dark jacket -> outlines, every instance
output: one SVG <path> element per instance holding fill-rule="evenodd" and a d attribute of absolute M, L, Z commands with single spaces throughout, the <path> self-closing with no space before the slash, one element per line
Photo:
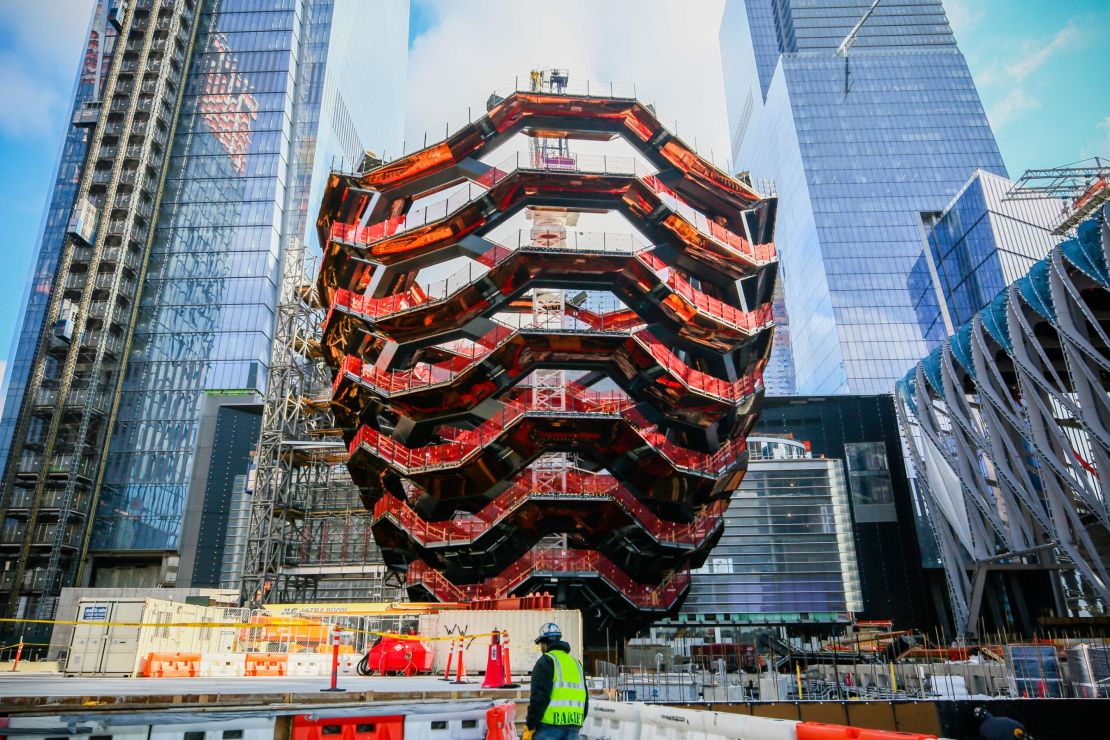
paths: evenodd
<path fill-rule="evenodd" d="M 526 717 L 526 726 L 531 729 L 538 728 L 549 703 L 554 682 L 555 666 L 554 659 L 545 653 L 537 661 L 532 671 L 531 682 L 530 699 Z M 563 641 L 558 641 L 551 644 L 550 649 L 559 650 L 569 653 L 571 649 L 569 644 Z M 589 711 L 588 694 L 585 709 L 583 716 Z"/>
<path fill-rule="evenodd" d="M 987 713 L 979 728 L 979 736 L 984 740 L 1033 740 L 1025 732 L 1025 728 L 1021 723 L 1006 717 L 997 717 Z"/>

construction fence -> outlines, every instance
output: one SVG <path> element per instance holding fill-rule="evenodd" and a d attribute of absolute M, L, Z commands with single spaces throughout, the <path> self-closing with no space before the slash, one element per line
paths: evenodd
<path fill-rule="evenodd" d="M 359 613 L 359 605 L 292 605 L 267 609 L 232 608 L 167 601 L 153 598 L 93 599 L 80 599 L 73 619 L 54 623 L 73 632 L 67 649 L 58 652 L 59 667 L 68 675 L 135 677 L 244 676 L 325 676 L 330 673 L 333 655 L 337 651 L 340 674 L 366 673 L 370 664 L 358 665 L 383 638 L 396 653 L 391 670 L 411 674 L 445 671 L 452 654 L 456 660 L 461 649 L 464 669 L 471 674 L 484 672 L 493 633 L 514 652 L 513 667 L 520 673 L 529 672 L 541 653 L 532 641 L 543 623 L 554 621 L 563 627 L 564 637 L 580 655 L 582 647 L 582 615 L 574 610 L 476 610 L 408 611 Z"/>

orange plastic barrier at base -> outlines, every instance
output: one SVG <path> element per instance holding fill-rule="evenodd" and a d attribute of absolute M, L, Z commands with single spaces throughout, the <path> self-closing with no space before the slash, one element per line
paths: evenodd
<path fill-rule="evenodd" d="M 200 653 L 167 652 L 152 652 L 145 659 L 141 673 L 145 677 L 194 677 L 199 675 L 201 657 Z"/>
<path fill-rule="evenodd" d="M 282 676 L 287 675 L 288 655 L 283 653 L 250 653 L 245 656 L 244 676 Z"/>
<path fill-rule="evenodd" d="M 404 731 L 404 715 L 309 719 L 307 715 L 294 715 L 291 740 L 360 740 L 402 740 Z"/>
<path fill-rule="evenodd" d="M 486 740 L 516 740 L 515 725 L 515 704 L 510 702 L 496 705 L 488 709 L 486 714 L 487 728 Z"/>
<path fill-rule="evenodd" d="M 936 740 L 937 736 L 923 734 L 861 728 L 814 722 L 802 722 L 796 725 L 796 734 L 797 740 Z"/>

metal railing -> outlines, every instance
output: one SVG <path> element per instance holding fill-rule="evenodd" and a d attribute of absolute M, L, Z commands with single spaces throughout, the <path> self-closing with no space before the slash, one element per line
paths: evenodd
<path fill-rule="evenodd" d="M 452 583 L 436 570 L 419 561 L 410 566 L 407 576 L 409 586 L 423 585 L 443 601 L 469 601 L 481 599 L 500 598 L 510 593 L 534 575 L 564 575 L 597 576 L 609 583 L 625 599 L 642 608 L 665 609 L 673 605 L 690 583 L 689 571 L 679 571 L 670 575 L 659 585 L 645 584 L 635 581 L 603 555 L 595 551 L 563 549 L 554 550 L 537 548 L 528 552 L 500 575 L 477 584 L 459 586 Z"/>
<path fill-rule="evenodd" d="M 608 500 L 621 508 L 640 526 L 658 541 L 686 545 L 698 545 L 720 526 L 726 502 L 711 505 L 706 514 L 693 522 L 681 523 L 661 519 L 611 475 L 569 471 L 561 474 L 559 491 L 547 490 L 534 480 L 532 470 L 528 469 L 518 476 L 510 488 L 469 518 L 434 522 L 427 521 L 401 499 L 386 494 L 374 506 L 374 520 L 390 519 L 425 547 L 441 547 L 473 542 L 507 519 L 528 501 L 556 495 L 561 499 L 569 497 L 582 501 Z"/>
<path fill-rule="evenodd" d="M 446 442 L 415 448 L 411 448 L 368 426 L 361 426 L 351 441 L 349 453 L 353 456 L 362 446 L 406 476 L 461 466 L 479 454 L 527 415 L 538 411 L 552 413 L 554 409 L 532 409 L 530 393 L 512 400 L 496 415 L 473 429 L 460 430 Z M 649 422 L 635 407 L 633 401 L 623 394 L 602 394 L 596 403 L 582 396 L 575 398 L 568 387 L 567 408 L 557 413 L 599 414 L 622 417 L 639 437 L 675 467 L 682 470 L 715 477 L 732 468 L 745 459 L 746 441 L 742 438 L 729 440 L 713 453 L 686 449 L 667 439 L 658 426 Z"/>

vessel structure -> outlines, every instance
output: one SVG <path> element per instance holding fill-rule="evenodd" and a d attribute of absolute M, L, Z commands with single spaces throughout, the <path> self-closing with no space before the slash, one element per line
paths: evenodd
<path fill-rule="evenodd" d="M 448 601 L 494 599 L 540 591 L 585 611 L 594 626 L 632 624 L 676 610 L 688 589 L 690 569 L 700 567 L 721 535 L 724 511 L 747 466 L 745 438 L 756 420 L 772 338 L 771 303 L 777 264 L 773 236 L 775 201 L 713 165 L 663 126 L 651 107 L 612 87 L 580 89 L 559 69 L 534 73 L 511 94 L 490 96 L 486 113 L 436 144 L 358 173 L 332 173 L 317 222 L 324 251 L 316 288 L 327 309 L 321 348 L 335 373 L 331 408 L 349 446 L 349 470 L 373 516 L 373 532 L 390 567 L 404 571 L 412 598 Z"/>

